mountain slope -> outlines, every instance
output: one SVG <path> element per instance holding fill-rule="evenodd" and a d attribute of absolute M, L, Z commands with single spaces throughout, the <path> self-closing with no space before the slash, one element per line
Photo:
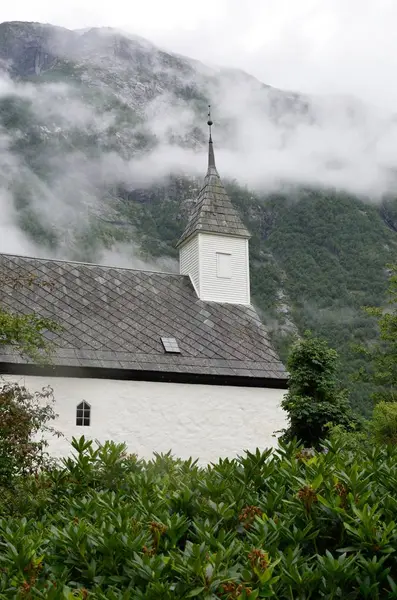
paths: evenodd
<path fill-rule="evenodd" d="M 106 28 L 77 32 L 34 23 L 4 23 L 0 25 L 0 199 L 4 220 L 0 250 L 139 266 L 145 261 L 165 269 L 177 269 L 175 243 L 184 228 L 191 203 L 199 188 L 205 168 L 206 138 L 205 117 L 209 100 L 216 111 L 215 144 L 219 169 L 232 199 L 253 235 L 251 242 L 251 275 L 253 298 L 275 336 L 279 348 L 283 353 L 291 336 L 308 328 L 328 338 L 342 354 L 344 381 L 361 364 L 350 349 L 351 342 L 371 340 L 376 334 L 373 323 L 362 313 L 362 305 L 382 303 L 387 283 L 386 264 L 396 259 L 397 206 L 393 194 L 394 184 L 393 139 L 396 123 L 389 115 L 382 115 L 352 99 L 319 99 L 273 89 L 240 70 L 212 68 L 190 59 L 162 51 L 145 40 Z M 353 387 L 352 404 L 365 413 L 370 409 L 368 389 Z"/>

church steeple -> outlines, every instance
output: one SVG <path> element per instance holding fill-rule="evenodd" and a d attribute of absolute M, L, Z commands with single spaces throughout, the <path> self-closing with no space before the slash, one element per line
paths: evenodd
<path fill-rule="evenodd" d="M 213 145 L 211 128 L 213 123 L 211 119 L 211 115 L 209 110 L 208 117 L 209 135 L 208 166 L 207 173 L 204 180 L 204 183 L 194 204 L 192 212 L 186 228 L 176 246 L 179 247 L 190 237 L 194 234 L 199 232 L 214 233 L 249 238 L 250 234 L 242 222 L 237 210 L 233 206 L 222 183 L 215 165 L 214 145 Z"/>
<path fill-rule="evenodd" d="M 203 300 L 244 304 L 250 304 L 248 245 L 250 234 L 232 204 L 220 179 L 215 163 L 215 156 L 211 130 L 213 123 L 209 106 L 208 123 L 209 128 L 208 166 L 203 185 L 194 204 L 189 221 L 177 245 L 180 250 L 180 273 L 190 275 L 199 298 Z"/>

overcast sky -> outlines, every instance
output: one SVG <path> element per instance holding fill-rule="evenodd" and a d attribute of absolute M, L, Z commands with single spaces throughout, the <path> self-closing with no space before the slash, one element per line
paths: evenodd
<path fill-rule="evenodd" d="M 397 107 L 397 35 L 397 0 L 142 0 L 67 0 L 63 3 L 50 0 L 15 0 L 1 3 L 0 20 L 32 20 L 51 23 L 71 28 L 83 28 L 91 26 L 112 26 L 141 35 L 166 48 L 208 62 L 243 68 L 266 83 L 279 87 L 307 92 L 352 94 L 379 105 L 385 105 L 392 109 Z"/>

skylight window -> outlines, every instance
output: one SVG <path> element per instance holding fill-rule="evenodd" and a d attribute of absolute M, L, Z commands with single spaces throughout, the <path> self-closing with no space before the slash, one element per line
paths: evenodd
<path fill-rule="evenodd" d="M 172 337 L 161 337 L 161 340 L 164 347 L 165 352 L 170 353 L 179 353 L 181 352 L 176 339 Z"/>

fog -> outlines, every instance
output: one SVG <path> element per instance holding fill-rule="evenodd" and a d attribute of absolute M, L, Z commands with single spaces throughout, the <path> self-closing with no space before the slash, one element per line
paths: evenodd
<path fill-rule="evenodd" d="M 41 140 L 37 155 L 25 156 L 26 123 L 0 129 L 0 199 L 1 219 L 0 251 L 60 258 L 75 258 L 77 241 L 100 219 L 113 219 L 115 204 L 107 201 L 103 190 L 121 185 L 130 190 L 163 183 L 170 174 L 203 178 L 206 167 L 206 124 L 205 101 L 211 103 L 214 123 L 213 134 L 218 169 L 223 179 L 233 179 L 255 191 L 266 193 L 286 184 L 293 184 L 331 187 L 361 196 L 368 202 L 379 202 L 384 194 L 395 189 L 397 125 L 391 112 L 349 96 L 333 95 L 299 95 L 266 87 L 255 78 L 241 72 L 203 65 L 187 59 L 165 68 L 153 46 L 135 39 L 127 57 L 116 56 L 111 51 L 115 33 L 107 31 L 105 36 L 98 31 L 89 41 L 87 55 L 80 60 L 79 67 L 85 69 L 84 79 L 88 90 L 95 90 L 95 101 L 71 81 L 66 80 L 60 83 L 26 83 L 13 81 L 6 70 L 0 73 L 0 101 L 11 97 L 14 104 L 21 101 Z M 176 270 L 175 261 L 146 262 L 140 255 L 138 237 L 132 227 L 129 243 L 118 244 L 110 249 L 98 248 L 94 261 L 123 266 Z M 43 245 L 34 245 L 21 230 L 19 204 L 24 197 L 28 198 L 33 211 L 44 229 L 58 233 L 58 246 L 50 250 Z M 135 48 L 151 56 L 151 66 L 142 76 L 134 56 Z M 143 152 L 135 146 L 135 140 L 142 132 L 156 140 L 150 150 Z M 193 88 L 200 101 L 176 98 L 174 86 Z M 120 102 L 130 116 L 120 120 Z M 77 59 L 63 46 L 64 59 Z M 115 101 L 109 108 L 109 98 Z"/>

